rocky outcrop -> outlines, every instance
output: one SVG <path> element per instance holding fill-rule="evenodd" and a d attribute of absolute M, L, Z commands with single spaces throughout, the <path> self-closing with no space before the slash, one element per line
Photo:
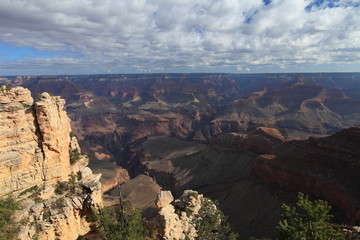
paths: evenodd
<path fill-rule="evenodd" d="M 70 124 L 64 108 L 65 101 L 57 97 L 53 97 L 46 93 L 39 96 L 39 100 L 34 104 L 29 90 L 19 87 L 11 89 L 7 89 L 3 87 L 0 93 L 0 149 L 2 153 L 0 159 L 0 188 L 2 189 L 0 196 L 26 189 L 38 184 L 47 184 L 67 180 L 70 170 L 69 154 L 70 134 Z"/>
<path fill-rule="evenodd" d="M 345 235 L 347 240 L 360 240 L 360 228 L 359 226 L 355 226 L 350 229 L 345 229 L 344 232 Z"/>
<path fill-rule="evenodd" d="M 213 138 L 210 142 L 211 146 L 217 149 L 227 151 L 248 151 L 259 154 L 273 154 L 276 149 L 277 144 L 285 141 L 285 137 L 282 135 L 278 129 L 266 127 L 257 127 L 254 131 L 247 133 L 243 134 L 239 133 L 225 133 Z"/>
<path fill-rule="evenodd" d="M 91 224 L 88 218 L 92 213 L 92 208 L 97 207 L 102 205 L 102 198 L 101 185 L 99 182 L 101 175 L 93 175 L 91 171 L 88 167 L 84 167 L 81 171 L 77 172 L 77 176 L 73 178 L 74 182 L 59 182 L 53 195 L 54 188 L 50 188 L 42 189 L 38 188 L 35 190 L 26 192 L 26 190 L 20 194 L 27 192 L 21 196 L 18 196 L 24 208 L 17 213 L 19 220 L 29 219 L 20 231 L 19 239 L 27 240 L 37 238 L 40 240 L 52 240 L 56 239 L 67 240 L 77 239 L 79 236 L 84 235 L 91 230 Z M 78 176 L 82 176 L 80 181 Z M 53 194 L 47 196 L 49 192 Z"/>
<path fill-rule="evenodd" d="M 174 202 L 174 205 L 171 204 L 174 199 L 170 191 L 161 191 L 158 196 L 156 203 L 157 207 L 160 208 L 159 215 L 160 233 L 165 240 L 183 240 L 188 239 L 193 240 L 197 236 L 196 231 L 195 224 L 193 220 L 196 216 L 201 208 L 201 204 L 203 196 L 194 191 L 190 190 L 186 190 L 181 197 Z"/>
<path fill-rule="evenodd" d="M 32 239 L 37 238 L 43 240 L 64 239 L 75 239 L 80 235 L 87 233 L 91 228 L 85 217 L 91 212 L 91 207 L 102 206 L 102 198 L 101 185 L 99 181 L 101 174 L 94 175 L 87 165 L 89 161 L 87 157 L 83 155 L 75 137 L 71 137 L 70 121 L 64 109 L 65 101 L 59 97 L 54 97 L 47 93 L 39 94 L 35 103 L 29 90 L 19 87 L 13 88 L 2 86 L 0 90 L 0 184 L 0 198 L 12 193 L 25 207 L 17 213 L 18 220 L 26 220 L 21 230 L 19 239 Z"/>
<path fill-rule="evenodd" d="M 44 177 L 45 181 L 56 178 L 66 179 L 68 177 L 70 165 L 70 161 L 66 161 L 69 157 L 70 134 L 71 130 L 70 125 L 70 121 L 64 109 L 65 102 L 66 101 L 57 96 L 52 97 L 46 92 L 38 96 L 38 101 L 35 102 L 35 107 L 36 119 L 42 146 L 42 150 L 44 157 L 44 162 L 53 163 L 47 166 L 52 169 L 58 170 L 58 172 L 48 172 Z"/>
<path fill-rule="evenodd" d="M 108 163 L 110 166 L 110 164 L 113 166 L 114 170 L 114 174 L 108 174 L 107 178 L 102 177 L 101 181 L 102 183 L 102 192 L 106 192 L 116 187 L 120 184 L 121 184 L 130 180 L 127 170 L 124 169 L 115 165 L 114 163 Z"/>
<path fill-rule="evenodd" d="M 168 205 L 174 201 L 174 199 L 170 191 L 161 191 L 158 195 L 156 202 L 156 206 L 159 208 L 163 208 L 168 206 Z"/>

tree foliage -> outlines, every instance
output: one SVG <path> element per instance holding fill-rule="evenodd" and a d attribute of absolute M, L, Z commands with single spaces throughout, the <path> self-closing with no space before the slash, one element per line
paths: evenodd
<path fill-rule="evenodd" d="M 195 238 L 198 240 L 237 240 L 238 235 L 232 232 L 230 226 L 226 221 L 226 218 L 223 213 L 219 208 L 217 202 L 213 202 L 213 201 L 207 198 L 203 198 L 202 202 L 202 206 L 198 214 L 194 220 L 198 236 Z"/>
<path fill-rule="evenodd" d="M 22 208 L 21 207 L 20 203 L 15 200 L 12 196 L 8 196 L 7 198 L 0 200 L 0 240 L 10 240 L 15 238 L 18 233 L 20 228 L 20 224 L 15 222 L 13 218 L 16 210 L 20 210 Z"/>
<path fill-rule="evenodd" d="M 283 212 L 279 224 L 276 228 L 281 239 L 292 240 L 338 240 L 345 239 L 344 235 L 339 231 L 331 227 L 329 221 L 334 217 L 328 213 L 331 209 L 327 202 L 322 200 L 310 201 L 307 196 L 299 192 L 296 206 L 292 207 L 285 204 L 282 205 Z"/>
<path fill-rule="evenodd" d="M 130 240 L 141 240 L 146 238 L 147 231 L 143 224 L 141 213 L 139 209 L 133 209 L 128 202 L 123 202 L 120 207 L 120 209 L 106 208 L 100 209 L 96 216 L 96 221 L 97 227 L 102 236 L 102 239 L 111 240 L 115 239 Z"/>
<path fill-rule="evenodd" d="M 73 149 L 75 150 L 69 150 L 70 164 L 72 165 L 79 161 L 81 158 L 81 154 L 78 149 Z"/>

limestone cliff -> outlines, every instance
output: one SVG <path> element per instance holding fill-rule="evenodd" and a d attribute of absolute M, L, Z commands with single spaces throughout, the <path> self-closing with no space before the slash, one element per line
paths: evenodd
<path fill-rule="evenodd" d="M 175 206 L 171 204 L 174 200 L 174 199 L 170 191 L 161 191 L 158 196 L 156 204 L 159 209 L 159 215 L 160 233 L 164 239 L 169 240 L 178 240 L 193 239 L 197 236 L 195 223 L 192 221 L 197 214 L 201 207 L 201 203 L 203 196 L 194 191 L 190 190 L 186 190 L 180 198 L 175 201 Z M 179 211 L 177 214 L 175 208 Z M 184 209 L 182 211 L 178 209 Z"/>
<path fill-rule="evenodd" d="M 184 240 L 207 239 L 236 239 L 236 234 L 230 233 L 222 212 L 211 199 L 207 198 L 195 191 L 191 190 L 185 190 L 181 196 L 173 202 L 174 199 L 170 191 L 161 191 L 158 196 L 156 203 L 157 207 L 160 208 L 159 213 L 159 232 L 162 239 L 167 240 Z"/>
<path fill-rule="evenodd" d="M 2 88 L 0 92 L 0 148 L 1 152 L 0 161 L 0 187 L 2 190 L 0 196 L 20 191 L 38 184 L 46 184 L 66 180 L 70 172 L 70 162 L 65 159 L 69 159 L 70 127 L 70 122 L 64 110 L 64 103 L 66 102 L 58 97 L 52 97 L 46 93 L 39 96 L 39 100 L 34 104 L 30 91 L 23 88 L 18 87 L 11 89 Z"/>
<path fill-rule="evenodd" d="M 102 205 L 101 185 L 99 181 L 100 174 L 94 175 L 87 166 L 88 158 L 82 154 L 75 137 L 71 137 L 70 121 L 64 109 L 65 100 L 58 97 L 51 96 L 47 93 L 40 94 L 35 104 L 29 90 L 21 87 L 11 88 L 2 86 L 0 92 L 0 198 L 12 193 L 25 207 L 17 213 L 18 220 L 26 220 L 27 224 L 23 225 L 19 239 L 31 239 L 35 238 L 48 240 L 57 239 L 75 239 L 80 235 L 87 233 L 90 229 L 90 225 L 85 218 L 93 206 Z"/>

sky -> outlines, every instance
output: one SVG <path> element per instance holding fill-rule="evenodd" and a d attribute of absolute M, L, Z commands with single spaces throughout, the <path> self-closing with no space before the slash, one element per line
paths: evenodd
<path fill-rule="evenodd" d="M 119 73 L 155 73 L 166 72 L 170 73 L 215 72 L 244 73 L 289 72 L 360 72 L 360 0 L 195 0 L 4 0 L 0 0 L 0 75 L 96 74 Z"/>

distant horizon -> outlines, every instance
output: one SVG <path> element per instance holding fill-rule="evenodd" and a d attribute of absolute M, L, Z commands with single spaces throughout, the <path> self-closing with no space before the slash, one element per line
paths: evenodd
<path fill-rule="evenodd" d="M 217 74 L 221 75 L 222 74 L 227 75 L 225 74 L 238 75 L 260 75 L 265 74 L 263 75 L 270 74 L 300 74 L 298 75 L 305 74 L 360 74 L 360 71 L 356 72 L 255 72 L 257 73 L 251 72 L 242 73 L 224 72 L 165 72 L 143 73 L 109 73 L 77 74 L 42 74 L 36 75 L 38 74 L 20 75 L 1 75 L 0 73 L 0 78 L 3 77 L 30 77 L 35 76 L 33 77 L 40 76 L 38 77 L 55 76 L 81 76 L 102 75 L 152 75 L 181 74 L 188 74 L 186 75 L 195 74 Z"/>

